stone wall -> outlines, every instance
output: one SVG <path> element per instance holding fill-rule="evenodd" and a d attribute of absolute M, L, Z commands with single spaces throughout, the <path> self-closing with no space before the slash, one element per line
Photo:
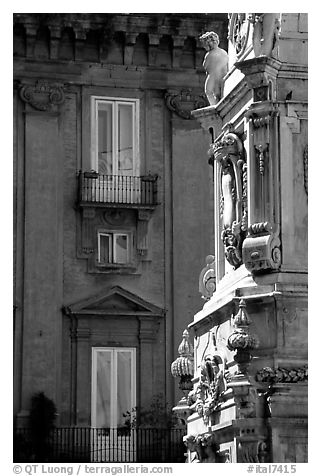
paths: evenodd
<path fill-rule="evenodd" d="M 145 374 L 139 365 L 137 403 L 147 402 L 153 394 L 163 393 L 166 400 L 173 404 L 175 389 L 169 370 L 177 344 L 176 337 L 190 320 L 200 301 L 196 277 L 206 255 L 211 252 L 212 233 L 211 175 L 203 166 L 206 147 L 204 134 L 189 113 L 203 98 L 202 86 L 204 74 L 201 63 L 204 52 L 196 38 L 205 30 L 214 28 L 222 33 L 226 27 L 226 16 L 222 14 L 212 17 L 201 14 L 172 15 L 46 14 L 15 14 L 14 19 L 15 143 L 16 232 L 15 293 L 16 303 L 15 413 L 21 417 L 20 422 L 27 416 L 31 394 L 40 389 L 56 402 L 60 424 L 90 424 L 90 345 L 111 345 L 152 346 L 153 356 Z M 96 273 L 80 249 L 82 229 L 82 213 L 77 204 L 78 188 L 77 173 L 89 167 L 89 98 L 91 94 L 138 98 L 141 102 L 141 174 L 158 174 L 158 203 L 148 223 L 148 250 L 134 273 Z M 163 311 L 153 342 L 148 337 L 140 339 L 138 314 L 128 320 L 107 318 L 80 321 L 76 331 L 72 330 L 72 318 L 63 310 L 95 295 L 106 292 L 116 285 Z M 64 97 L 58 104 L 52 104 L 48 89 L 60 87 Z M 75 388 L 75 375 L 84 382 L 82 387 Z M 80 360 L 74 361 L 76 340 Z M 136 220 L 137 210 L 131 210 L 131 219 Z M 29 92 L 23 96 L 21 90 Z"/>

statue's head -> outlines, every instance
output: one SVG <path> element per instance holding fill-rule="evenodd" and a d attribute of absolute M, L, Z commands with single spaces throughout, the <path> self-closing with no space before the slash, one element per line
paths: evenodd
<path fill-rule="evenodd" d="M 219 38 L 218 34 L 213 31 L 209 32 L 207 32 L 199 37 L 200 40 L 202 44 L 205 49 L 209 50 L 213 49 L 215 44 L 218 46 L 219 44 Z"/>

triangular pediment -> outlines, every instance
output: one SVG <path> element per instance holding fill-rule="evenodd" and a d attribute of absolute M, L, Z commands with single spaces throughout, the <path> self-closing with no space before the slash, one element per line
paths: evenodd
<path fill-rule="evenodd" d="M 141 315 L 160 316 L 164 315 L 164 310 L 131 292 L 124 289 L 119 286 L 114 286 L 108 290 L 75 303 L 65 308 L 67 313 L 76 315 L 87 314 L 85 315 L 93 314 L 116 315 L 122 314 L 125 315 Z"/>

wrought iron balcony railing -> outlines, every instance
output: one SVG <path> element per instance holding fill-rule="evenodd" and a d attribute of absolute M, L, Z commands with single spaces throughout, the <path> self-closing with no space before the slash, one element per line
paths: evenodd
<path fill-rule="evenodd" d="M 157 175 L 137 176 L 109 175 L 101 175 L 95 172 L 80 172 L 78 178 L 79 182 L 79 200 L 80 204 L 118 204 L 140 206 L 156 206 L 157 202 Z"/>

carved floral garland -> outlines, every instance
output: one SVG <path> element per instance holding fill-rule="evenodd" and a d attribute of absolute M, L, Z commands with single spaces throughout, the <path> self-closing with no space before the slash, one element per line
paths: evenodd
<path fill-rule="evenodd" d="M 293 369 L 279 368 L 273 369 L 269 367 L 265 367 L 258 371 L 256 375 L 256 380 L 259 382 L 263 382 L 274 383 L 278 382 L 283 383 L 293 383 L 307 381 L 308 379 L 308 368 L 309 367 L 305 366 L 301 368 L 291 368 Z"/>
<path fill-rule="evenodd" d="M 189 393 L 188 400 L 188 404 L 195 409 L 200 416 L 202 416 L 205 424 L 209 424 L 209 418 L 220 402 L 220 398 L 225 389 L 223 373 L 219 368 L 217 358 L 209 355 L 204 360 L 201 366 L 201 374 L 199 383 L 194 391 Z"/>

